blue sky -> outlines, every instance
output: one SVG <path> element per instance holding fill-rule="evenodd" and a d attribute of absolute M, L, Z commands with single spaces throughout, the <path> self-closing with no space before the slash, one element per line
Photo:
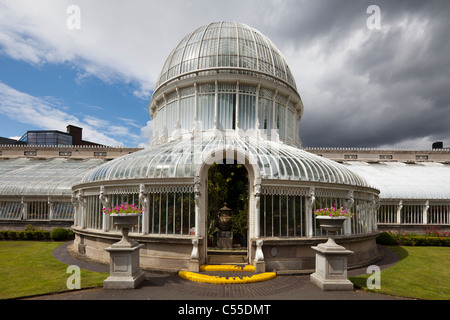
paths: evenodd
<path fill-rule="evenodd" d="M 133 93 L 135 89 L 132 84 L 122 83 L 106 83 L 92 75 L 80 79 L 77 65 L 67 63 L 61 64 L 54 64 L 34 65 L 5 56 L 0 56 L 0 83 L 35 98 L 45 104 L 67 114 L 61 119 L 72 119 L 80 123 L 66 123 L 79 125 L 88 124 L 95 124 L 101 121 L 107 121 L 106 126 L 127 126 L 130 131 L 128 135 L 109 133 L 108 136 L 117 137 L 116 141 L 120 144 L 131 146 L 135 146 L 146 143 L 145 137 L 138 136 L 140 128 L 145 127 L 150 118 L 148 111 L 148 99 L 136 97 Z M 28 130 L 34 130 L 55 129 L 65 131 L 65 126 L 52 127 L 52 122 L 45 124 L 38 119 L 31 119 L 22 121 L 11 119 L 8 115 L 0 114 L 0 136 L 9 137 L 19 137 Z M 107 128 L 98 127 L 100 131 L 109 132 Z M 95 137 L 89 138 L 94 142 Z"/>
<path fill-rule="evenodd" d="M 450 1 L 379 0 L 375 1 L 355 0 L 232 0 L 226 1 L 204 0 L 130 1 L 110 0 L 0 0 L 0 137 L 19 137 L 28 130 L 64 130 L 70 124 L 82 127 L 84 139 L 108 145 L 137 146 L 148 145 L 152 132 L 152 124 L 148 111 L 148 106 L 157 78 L 167 56 L 183 37 L 201 26 L 214 21 L 238 21 L 254 27 L 270 38 L 284 55 L 296 80 L 305 108 L 300 124 L 300 136 L 305 147 L 430 148 L 434 141 L 443 141 L 445 146 L 450 146 L 450 49 L 448 42 Z M 375 3 L 380 7 L 380 29 L 369 28 L 367 22 L 371 15 L 366 8 Z M 73 4 L 80 8 L 79 29 L 67 28 L 73 12 L 68 10 Z"/>

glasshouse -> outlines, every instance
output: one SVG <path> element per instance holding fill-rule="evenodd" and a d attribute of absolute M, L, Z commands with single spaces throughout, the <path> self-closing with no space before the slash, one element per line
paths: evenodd
<path fill-rule="evenodd" d="M 110 254 L 106 249 L 123 237 L 108 210 L 122 204 L 138 206 L 142 213 L 128 236 L 141 244 L 139 255 L 142 268 L 161 271 L 198 270 L 202 264 L 226 263 L 231 256 L 233 262 L 253 264 L 260 271 L 310 272 L 315 266 L 315 252 L 311 247 L 325 241 L 327 235 L 313 212 L 319 208 L 344 208 L 354 216 L 347 220 L 335 241 L 354 253 L 348 256 L 349 268 L 371 264 L 379 258 L 375 236 L 382 230 L 423 232 L 430 226 L 450 230 L 450 149 L 441 147 L 428 150 L 391 150 L 356 148 L 303 148 L 299 133 L 304 107 L 293 76 L 284 58 L 272 41 L 256 30 L 244 24 L 232 22 L 218 22 L 203 26 L 184 37 L 168 56 L 159 75 L 149 106 L 149 112 L 153 125 L 153 137 L 146 148 L 129 148 L 94 145 L 36 145 L 24 144 L 0 145 L 0 230 L 22 230 L 28 224 L 47 229 L 59 226 L 71 227 L 76 234 L 71 253 L 101 263 L 110 263 Z M 0 143 L 12 143 L 3 138 Z"/>
<path fill-rule="evenodd" d="M 120 233 L 114 226 L 110 216 L 101 210 L 125 203 L 139 204 L 144 212 L 130 235 L 144 246 L 140 251 L 141 267 L 157 270 L 198 270 L 200 265 L 213 261 L 217 252 L 238 250 L 248 264 L 258 264 L 260 270 L 309 270 L 314 268 L 314 252 L 310 246 L 324 240 L 325 234 L 316 222 L 313 210 L 332 206 L 343 207 L 354 212 L 354 218 L 348 220 L 337 239 L 355 253 L 349 259 L 349 266 L 364 265 L 377 258 L 376 237 L 376 216 L 379 191 L 368 184 L 365 179 L 338 163 L 302 150 L 298 134 L 303 105 L 287 63 L 275 45 L 257 30 L 240 23 L 220 22 L 203 26 L 186 36 L 169 55 L 160 75 L 148 109 L 154 124 L 154 135 L 149 147 L 103 164 L 88 172 L 72 189 L 75 208 L 74 230 L 76 234 L 74 250 L 93 260 L 109 262 L 109 254 L 104 249 L 120 239 Z M 224 211 L 228 211 L 230 224 L 225 223 Z M 226 182 L 234 178 L 233 186 L 226 188 Z"/>

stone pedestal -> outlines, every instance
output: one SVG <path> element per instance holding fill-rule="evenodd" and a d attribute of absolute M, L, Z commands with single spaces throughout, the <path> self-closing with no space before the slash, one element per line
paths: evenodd
<path fill-rule="evenodd" d="M 114 224 L 121 228 L 122 232 L 122 239 L 118 242 L 104 249 L 110 253 L 110 275 L 103 283 L 104 289 L 134 289 L 145 279 L 145 275 L 140 268 L 139 249 L 145 245 L 140 244 L 129 237 L 129 229 L 136 224 L 138 215 L 124 215 L 111 215 L 113 218 Z"/>
<path fill-rule="evenodd" d="M 188 267 L 188 271 L 193 272 L 199 272 L 200 267 L 199 254 L 198 246 L 199 242 L 198 239 L 192 239 L 193 249 L 191 253 L 190 262 L 189 260 Z"/>
<path fill-rule="evenodd" d="M 229 231 L 219 231 L 218 234 L 218 241 L 217 245 L 219 248 L 230 249 L 233 247 L 233 232 Z"/>
<path fill-rule="evenodd" d="M 254 262 L 255 270 L 256 273 L 260 273 L 265 272 L 265 266 L 264 255 L 262 250 L 263 240 L 257 240 L 256 243 L 256 249 Z"/>
<path fill-rule="evenodd" d="M 106 249 L 104 249 L 110 253 L 110 275 L 103 283 L 104 289 L 135 289 L 145 278 L 145 274 L 141 270 L 139 264 L 139 249 L 145 245 L 141 244 L 136 244 L 138 245 L 128 247 L 120 246 L 115 247 L 114 244 Z"/>
<path fill-rule="evenodd" d="M 350 291 L 354 289 L 353 283 L 347 279 L 347 256 L 354 253 L 351 251 L 347 250 L 343 247 L 336 244 L 332 238 L 330 238 L 327 243 L 321 244 L 312 247 L 316 252 L 316 262 L 315 273 L 310 275 L 310 281 L 324 291 Z"/>

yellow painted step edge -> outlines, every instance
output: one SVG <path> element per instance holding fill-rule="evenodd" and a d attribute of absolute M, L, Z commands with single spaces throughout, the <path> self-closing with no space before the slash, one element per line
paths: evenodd
<path fill-rule="evenodd" d="M 228 272 L 229 271 L 244 271 L 253 272 L 255 271 L 255 267 L 251 265 L 205 265 L 201 265 L 200 267 L 200 271 L 224 271 Z"/>
<path fill-rule="evenodd" d="M 270 280 L 276 278 L 276 273 L 272 272 L 269 272 L 258 274 L 248 277 L 247 276 L 242 278 L 236 277 L 228 277 L 230 278 L 223 277 L 213 276 L 201 274 L 185 271 L 179 271 L 179 276 L 184 279 L 192 281 L 199 282 L 217 284 L 241 284 L 258 282 Z"/>

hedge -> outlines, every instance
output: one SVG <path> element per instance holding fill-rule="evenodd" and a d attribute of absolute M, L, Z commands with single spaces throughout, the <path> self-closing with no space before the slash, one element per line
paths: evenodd
<path fill-rule="evenodd" d="M 377 239 L 377 243 L 385 245 L 392 245 L 415 246 L 441 246 L 450 247 L 450 237 L 442 237 L 425 235 L 409 234 L 395 234 L 388 232 L 383 232 L 378 235 Z"/>
<path fill-rule="evenodd" d="M 0 231 L 0 240 L 48 240 L 61 241 L 66 240 L 73 239 L 74 234 L 71 229 L 55 228 L 52 232 L 44 230 L 38 230 L 28 231 L 30 230 L 22 231 L 13 231 L 9 230 L 5 231 Z M 54 231 L 57 229 L 61 229 L 62 230 Z"/>

